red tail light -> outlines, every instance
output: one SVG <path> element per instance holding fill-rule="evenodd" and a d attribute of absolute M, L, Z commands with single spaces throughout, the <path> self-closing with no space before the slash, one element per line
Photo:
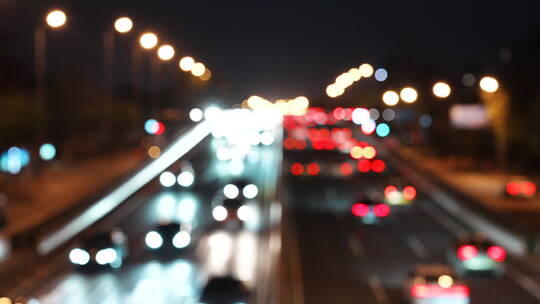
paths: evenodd
<path fill-rule="evenodd" d="M 518 182 L 511 182 L 507 184 L 506 190 L 508 194 L 514 196 L 519 195 L 521 190 Z"/>
<path fill-rule="evenodd" d="M 389 206 L 384 204 L 378 204 L 373 207 L 374 214 L 378 217 L 386 217 L 390 214 L 391 210 Z"/>
<path fill-rule="evenodd" d="M 295 139 L 289 137 L 285 139 L 283 144 L 285 149 L 287 150 L 291 150 L 295 148 Z"/>
<path fill-rule="evenodd" d="M 487 254 L 489 257 L 497 262 L 502 262 L 504 261 L 506 257 L 506 253 L 505 249 L 499 246 L 492 246 L 488 248 L 487 253 Z"/>
<path fill-rule="evenodd" d="M 358 170 L 363 173 L 366 173 L 370 171 L 371 169 L 371 162 L 368 160 L 360 160 L 358 163 Z"/>
<path fill-rule="evenodd" d="M 374 160 L 372 163 L 372 170 L 377 173 L 380 173 L 384 171 L 386 167 L 386 165 L 384 161 L 380 160 Z"/>
<path fill-rule="evenodd" d="M 478 255 L 478 250 L 475 246 L 469 245 L 464 245 L 459 248 L 457 252 L 457 255 L 460 260 L 465 261 L 470 259 L 473 258 Z"/>
<path fill-rule="evenodd" d="M 398 190 L 397 189 L 395 186 L 391 185 L 390 185 L 386 187 L 384 191 L 385 196 L 388 197 Z"/>
<path fill-rule="evenodd" d="M 304 170 L 304 166 L 302 164 L 298 163 L 294 163 L 291 167 L 291 173 L 294 175 L 299 175 L 303 174 Z"/>
<path fill-rule="evenodd" d="M 369 206 L 365 205 L 367 204 L 359 203 L 357 203 L 352 206 L 352 214 L 358 217 L 362 217 L 368 215 L 369 211 Z"/>
<path fill-rule="evenodd" d="M 402 192 L 403 193 L 403 197 L 407 200 L 412 200 L 416 197 L 417 193 L 416 189 L 412 186 L 405 186 Z"/>
<path fill-rule="evenodd" d="M 310 175 L 318 175 L 320 171 L 320 167 L 319 165 L 315 163 L 312 163 L 308 165 L 307 169 L 307 173 Z"/>
<path fill-rule="evenodd" d="M 351 164 L 347 163 L 343 163 L 342 165 L 341 163 L 340 170 L 341 174 L 345 176 L 347 175 L 351 175 L 353 171 L 353 166 Z"/>
<path fill-rule="evenodd" d="M 438 285 L 413 285 L 411 289 L 411 293 L 412 297 L 417 298 L 469 298 L 470 291 L 468 287 L 463 285 L 455 285 L 451 287 L 447 288 L 442 287 Z"/>
<path fill-rule="evenodd" d="M 534 196 L 536 193 L 536 185 L 532 182 L 524 182 L 521 187 L 522 188 L 521 190 L 523 194 L 524 195 L 528 197 Z"/>

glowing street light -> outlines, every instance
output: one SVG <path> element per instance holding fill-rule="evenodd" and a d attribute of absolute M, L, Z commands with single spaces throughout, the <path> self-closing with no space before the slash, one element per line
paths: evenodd
<path fill-rule="evenodd" d="M 365 63 L 361 65 L 360 66 L 359 68 L 361 76 L 365 78 L 368 78 L 372 76 L 374 72 L 374 68 L 369 64 Z"/>
<path fill-rule="evenodd" d="M 493 93 L 497 91 L 499 87 L 499 84 L 497 80 L 493 77 L 489 76 L 484 76 L 480 81 L 480 88 L 484 91 L 489 93 Z"/>
<path fill-rule="evenodd" d="M 174 48 L 170 45 L 166 44 L 167 45 L 162 45 L 158 50 L 158 56 L 161 60 L 165 61 L 169 61 L 170 60 L 174 57 L 175 53 L 175 52 Z"/>
<path fill-rule="evenodd" d="M 329 97 L 334 98 L 341 96 L 344 92 L 344 89 L 336 84 L 330 84 L 326 89 L 326 93 Z"/>
<path fill-rule="evenodd" d="M 416 101 L 418 97 L 418 93 L 417 92 L 414 88 L 410 87 L 406 87 L 402 89 L 400 93 L 400 96 L 403 101 L 407 103 L 412 103 Z"/>
<path fill-rule="evenodd" d="M 399 95 L 395 91 L 389 90 L 384 93 L 382 98 L 384 103 L 389 106 L 393 106 L 397 105 L 400 99 Z"/>
<path fill-rule="evenodd" d="M 117 32 L 122 34 L 127 33 L 131 31 L 133 27 L 133 23 L 131 19 L 127 17 L 121 17 L 116 20 L 114 24 L 114 27 Z"/>
<path fill-rule="evenodd" d="M 447 83 L 443 82 L 437 82 L 433 87 L 433 93 L 436 97 L 443 98 L 447 98 L 451 93 L 451 88 Z"/>
<path fill-rule="evenodd" d="M 149 50 L 155 48 L 158 43 L 158 37 L 153 33 L 150 32 L 142 34 L 139 40 L 141 47 L 142 47 Z"/>
<path fill-rule="evenodd" d="M 205 72 L 206 68 L 205 65 L 199 62 L 198 62 L 194 64 L 191 70 L 191 72 L 193 76 L 198 77 L 202 76 Z"/>
<path fill-rule="evenodd" d="M 54 10 L 50 12 L 49 12 L 46 18 L 46 22 L 50 27 L 55 28 L 59 28 L 65 25 L 67 18 L 66 14 L 61 10 Z"/>
<path fill-rule="evenodd" d="M 181 58 L 179 62 L 179 66 L 182 71 L 187 72 L 191 71 L 191 70 L 195 64 L 195 60 L 191 57 L 187 56 L 182 58 Z"/>
<path fill-rule="evenodd" d="M 211 80 L 209 79 L 213 76 L 212 75 L 211 71 L 207 68 L 206 67 L 204 74 L 199 77 L 201 80 L 206 81 Z"/>

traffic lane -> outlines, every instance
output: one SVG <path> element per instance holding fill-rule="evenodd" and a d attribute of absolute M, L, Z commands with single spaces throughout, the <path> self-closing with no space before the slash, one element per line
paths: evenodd
<path fill-rule="evenodd" d="M 223 185 L 210 183 L 214 185 L 197 194 L 185 191 L 179 193 L 168 190 L 160 191 L 151 198 L 139 197 L 139 199 L 146 202 L 131 212 L 127 211 L 126 217 L 118 223 L 111 220 L 107 228 L 118 226 L 131 235 L 139 235 L 135 238 L 130 238 L 132 251 L 128 259 L 129 263 L 119 270 L 88 277 L 83 274 L 70 272 L 50 280 L 55 283 L 48 284 L 35 293 L 39 297 L 47 300 L 51 298 L 65 297 L 68 304 L 69 299 L 73 299 L 73 303 L 84 303 L 89 300 L 100 301 L 106 296 L 99 287 L 103 277 L 123 283 L 111 283 L 116 289 L 112 291 L 120 303 L 141 297 L 145 289 L 138 286 L 144 282 L 145 286 L 162 286 L 159 290 L 163 296 L 164 303 L 195 300 L 198 296 L 192 296 L 200 290 L 202 282 L 210 276 L 224 274 L 219 271 L 219 265 L 224 264 L 228 265 L 225 269 L 245 281 L 248 286 L 254 286 L 255 270 L 258 236 L 252 231 L 245 231 L 231 234 L 223 233 L 215 234 L 208 223 L 213 223 L 210 219 L 210 202 L 212 197 Z M 147 262 L 154 257 L 145 249 L 144 240 L 145 233 L 154 227 L 157 221 L 177 216 L 186 221 L 191 212 L 193 223 L 207 223 L 197 225 L 205 228 L 199 230 L 200 240 L 193 250 L 183 255 L 183 259 L 176 261 L 170 261 L 158 259 Z M 158 269 L 163 276 L 174 275 L 176 270 L 180 271 L 189 266 L 195 274 L 192 278 L 186 277 L 185 287 L 181 293 L 176 289 L 166 284 L 162 284 L 156 279 L 149 278 L 145 269 Z M 79 294 L 67 293 L 70 289 L 64 287 L 74 283 L 83 282 L 85 286 Z M 223 258 L 224 252 L 233 251 L 226 255 L 231 262 L 224 263 Z M 253 172 L 263 172 L 259 170 L 249 170 Z M 209 170 L 215 173 L 212 165 Z M 178 267 L 180 261 L 184 266 Z M 111 292 L 108 288 L 107 293 Z"/>
<path fill-rule="evenodd" d="M 334 187 L 326 187 L 324 183 L 314 183 L 315 179 L 290 178 L 287 183 L 287 197 L 292 209 L 292 217 L 296 228 L 299 245 L 299 253 L 304 289 L 305 303 L 358 303 L 359 298 L 364 303 L 377 303 L 371 291 L 365 275 L 358 271 L 359 264 L 347 248 L 347 234 L 332 208 L 319 208 L 325 205 L 325 193 L 333 191 Z"/>

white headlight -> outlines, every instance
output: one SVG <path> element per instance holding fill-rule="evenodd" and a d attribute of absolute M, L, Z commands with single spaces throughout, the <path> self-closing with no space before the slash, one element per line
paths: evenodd
<path fill-rule="evenodd" d="M 251 220 L 253 217 L 253 211 L 251 207 L 246 205 L 242 205 L 237 211 L 237 215 L 240 220 L 245 222 Z"/>
<path fill-rule="evenodd" d="M 258 190 L 257 186 L 253 184 L 249 184 L 244 187 L 242 191 L 244 197 L 248 199 L 252 199 L 256 197 L 258 194 Z"/>
<path fill-rule="evenodd" d="M 97 252 L 96 257 L 96 262 L 101 265 L 111 264 L 112 263 L 117 259 L 117 253 L 115 249 L 111 248 L 106 248 L 108 249 L 103 249 Z"/>
<path fill-rule="evenodd" d="M 230 199 L 234 199 L 238 197 L 239 193 L 239 191 L 238 187 L 232 184 L 229 184 L 225 186 L 223 191 L 225 196 Z"/>
<path fill-rule="evenodd" d="M 69 252 L 69 257 L 70 261 L 74 264 L 81 265 L 86 265 L 90 261 L 90 257 L 89 253 L 84 250 L 77 248 L 74 249 Z"/>
<path fill-rule="evenodd" d="M 160 182 L 162 185 L 163 186 L 169 188 L 167 187 L 172 187 L 175 183 L 176 182 L 176 178 L 174 174 L 170 172 L 166 171 L 162 173 L 159 178 Z"/>
<path fill-rule="evenodd" d="M 261 140 L 260 140 L 262 144 L 267 146 L 271 145 L 274 141 L 274 137 L 273 133 L 269 131 L 266 131 L 261 134 Z"/>
<path fill-rule="evenodd" d="M 194 184 L 195 177 L 193 173 L 188 171 L 183 171 L 185 172 L 180 173 L 177 179 L 178 184 L 181 186 L 185 187 L 189 187 Z"/>
<path fill-rule="evenodd" d="M 179 249 L 187 247 L 190 244 L 191 240 L 190 234 L 186 231 L 180 231 L 174 236 L 172 242 L 174 247 Z"/>
<path fill-rule="evenodd" d="M 217 206 L 213 209 L 212 214 L 215 220 L 219 221 L 223 221 L 227 218 L 228 214 L 227 210 L 225 207 L 221 206 Z"/>
<path fill-rule="evenodd" d="M 152 249 L 157 249 L 161 247 L 163 243 L 163 239 L 161 235 L 158 233 L 154 231 L 151 231 L 147 233 L 145 238 L 145 242 L 148 247 Z"/>

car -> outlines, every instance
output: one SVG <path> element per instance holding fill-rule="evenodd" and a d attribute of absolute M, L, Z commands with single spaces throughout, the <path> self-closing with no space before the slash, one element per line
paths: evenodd
<path fill-rule="evenodd" d="M 391 208 L 386 204 L 382 202 L 376 202 L 375 200 L 364 198 L 362 198 L 352 205 L 351 210 L 353 216 L 359 219 L 362 224 L 370 225 L 374 225 L 382 223 L 385 219 L 389 217 L 391 213 Z"/>
<path fill-rule="evenodd" d="M 406 282 L 406 294 L 410 304 L 466 304 L 470 303 L 470 291 L 469 287 L 459 280 L 452 268 L 446 265 L 438 264 L 419 264 L 410 275 Z"/>
<path fill-rule="evenodd" d="M 384 194 L 384 201 L 388 204 L 394 206 L 410 205 L 416 199 L 417 195 L 417 191 L 415 187 L 401 180 L 395 180 L 390 184 L 385 187 Z"/>
<path fill-rule="evenodd" d="M 226 198 L 231 199 L 236 199 L 247 200 L 256 198 L 259 193 L 258 187 L 254 184 L 248 181 L 243 179 L 239 179 L 231 182 L 223 187 L 223 194 Z"/>
<path fill-rule="evenodd" d="M 173 222 L 167 223 L 160 223 L 152 230 L 145 235 L 145 243 L 148 248 L 154 251 L 167 252 L 174 252 L 188 247 L 191 243 L 191 235 L 190 231 L 179 223 Z"/>
<path fill-rule="evenodd" d="M 213 202 L 212 207 L 212 215 L 215 220 L 219 222 L 223 222 L 227 223 L 234 222 L 239 222 L 243 223 L 252 219 L 254 210 L 252 206 L 238 199 L 232 199 L 228 198 L 216 197 Z"/>
<path fill-rule="evenodd" d="M 121 231 L 116 229 L 112 231 L 94 234 L 88 237 L 81 242 L 79 247 L 72 249 L 69 253 L 69 258 L 70 262 L 79 268 L 120 268 L 128 252 L 126 235 Z"/>
<path fill-rule="evenodd" d="M 241 281 L 231 276 L 225 276 L 221 277 L 215 277 L 209 280 L 202 291 L 199 303 L 210 304 L 236 304 L 247 303 L 250 297 L 250 293 Z"/>
<path fill-rule="evenodd" d="M 507 255 L 506 250 L 502 247 L 494 244 L 482 235 L 476 235 L 460 238 L 457 242 L 455 247 L 449 254 L 449 259 L 458 273 L 463 275 L 478 273 L 494 274 L 492 275 L 500 276 L 504 273 L 505 267 L 504 263 Z"/>

